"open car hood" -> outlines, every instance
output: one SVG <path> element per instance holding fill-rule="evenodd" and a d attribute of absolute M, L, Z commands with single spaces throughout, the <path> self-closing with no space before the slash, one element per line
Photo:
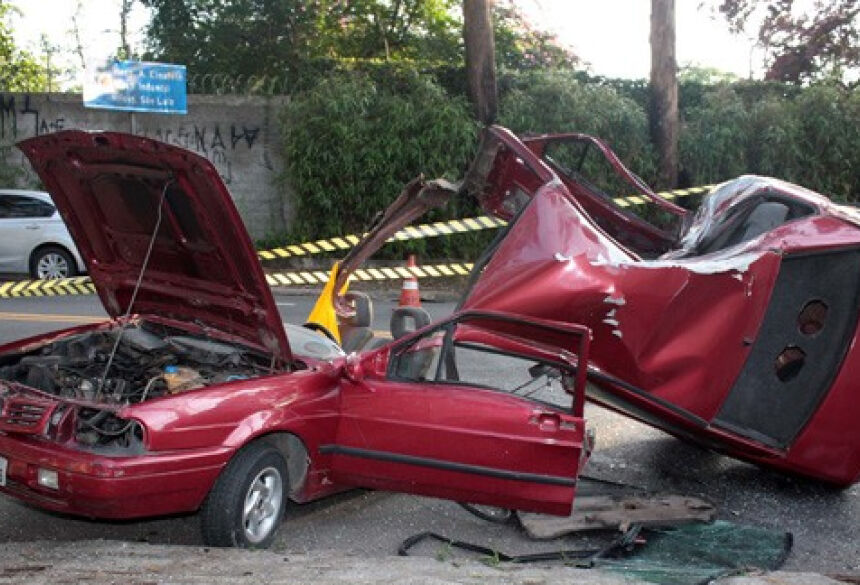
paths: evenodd
<path fill-rule="evenodd" d="M 105 308 L 111 318 L 130 313 L 157 314 L 210 327 L 242 339 L 289 363 L 291 354 L 281 320 L 252 243 L 230 195 L 211 162 L 191 152 L 150 139 L 120 133 L 65 131 L 24 140 L 18 144 L 51 194 L 81 254 Z M 157 231 L 147 263 L 146 259 L 157 224 Z M 140 277 L 140 287 L 135 297 L 134 290 Z"/>

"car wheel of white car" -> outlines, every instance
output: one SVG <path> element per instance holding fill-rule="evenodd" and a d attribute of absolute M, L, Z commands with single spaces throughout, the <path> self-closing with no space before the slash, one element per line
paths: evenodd
<path fill-rule="evenodd" d="M 236 454 L 216 481 L 201 510 L 201 524 L 203 540 L 206 545 L 222 547 L 265 548 L 271 544 L 284 513 L 286 500 L 285 488 L 288 484 L 286 462 L 281 452 L 275 447 L 265 442 L 257 442 L 249 445 Z"/>
<path fill-rule="evenodd" d="M 53 246 L 38 249 L 33 255 L 30 262 L 30 274 L 33 279 L 47 279 L 68 278 L 76 275 L 74 259 L 67 251 L 61 248 Z"/>

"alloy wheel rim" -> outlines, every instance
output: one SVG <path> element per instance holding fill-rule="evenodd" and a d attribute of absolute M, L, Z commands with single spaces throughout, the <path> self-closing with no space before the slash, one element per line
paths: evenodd
<path fill-rule="evenodd" d="M 246 538 L 250 542 L 255 544 L 263 541 L 269 536 L 276 526 L 283 499 L 283 485 L 281 475 L 275 467 L 267 467 L 258 474 L 251 483 L 246 494 L 243 510 L 242 523 Z"/>
<path fill-rule="evenodd" d="M 69 265 L 65 258 L 59 254 L 55 253 L 48 253 L 40 258 L 37 265 L 37 274 L 40 279 L 55 279 L 68 277 L 69 271 Z"/>

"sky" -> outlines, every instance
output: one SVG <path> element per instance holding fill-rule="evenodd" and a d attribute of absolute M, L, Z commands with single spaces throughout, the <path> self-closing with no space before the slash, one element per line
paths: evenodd
<path fill-rule="evenodd" d="M 648 78 L 650 69 L 650 0 L 521 0 L 518 4 L 533 20 L 538 27 L 556 34 L 561 42 L 571 47 L 578 56 L 590 64 L 593 73 L 609 77 L 636 78 Z M 730 34 L 727 24 L 705 8 L 699 8 L 702 0 L 675 0 L 676 20 L 676 57 L 680 67 L 690 65 L 717 69 L 743 77 L 749 77 L 752 63 L 752 75 L 762 77 L 761 52 L 748 37 Z"/>
<path fill-rule="evenodd" d="M 570 46 L 579 57 L 588 62 L 592 73 L 611 77 L 648 78 L 650 63 L 649 32 L 650 0 L 516 0 L 523 11 L 538 27 L 555 33 L 563 44 Z M 752 75 L 761 77 L 761 53 L 748 38 L 729 34 L 726 23 L 715 18 L 704 8 L 698 8 L 702 0 L 676 0 L 676 45 L 677 59 L 680 66 L 691 65 L 718 69 L 742 77 Z M 79 0 L 11 0 L 22 11 L 15 23 L 16 42 L 39 55 L 42 34 L 61 50 L 53 57 L 55 66 L 79 65 L 79 60 L 72 52 L 74 42 L 70 32 Z M 119 43 L 119 22 L 120 0 L 81 0 L 80 26 L 86 59 L 95 61 L 111 55 Z M 142 43 L 147 12 L 136 1 L 130 20 L 132 45 Z"/>
<path fill-rule="evenodd" d="M 74 54 L 75 41 L 71 32 L 78 5 L 78 0 L 10 0 L 10 4 L 15 5 L 21 14 L 12 21 L 17 45 L 44 59 L 44 53 L 41 49 L 41 40 L 43 36 L 59 50 L 52 57 L 52 67 L 81 69 L 80 59 Z M 87 61 L 103 60 L 114 53 L 119 45 L 120 0 L 80 0 L 81 10 L 78 19 L 84 55 Z M 129 22 L 131 31 L 130 38 L 131 46 L 142 45 L 144 38 L 144 28 L 148 20 L 148 12 L 136 1 Z"/>

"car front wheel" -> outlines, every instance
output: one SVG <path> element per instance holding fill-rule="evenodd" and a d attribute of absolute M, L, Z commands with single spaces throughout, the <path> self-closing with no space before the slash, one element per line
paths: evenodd
<path fill-rule="evenodd" d="M 282 454 L 276 447 L 264 442 L 257 442 L 249 445 L 237 453 L 217 479 L 201 510 L 201 524 L 203 540 L 206 545 L 222 547 L 265 548 L 271 544 L 284 513 L 286 501 L 287 471 L 286 462 Z"/>
<path fill-rule="evenodd" d="M 54 246 L 47 246 L 36 251 L 32 256 L 30 262 L 30 274 L 33 279 L 50 279 L 67 278 L 75 276 L 76 272 L 75 267 L 75 262 L 71 255 L 64 249 Z"/>

